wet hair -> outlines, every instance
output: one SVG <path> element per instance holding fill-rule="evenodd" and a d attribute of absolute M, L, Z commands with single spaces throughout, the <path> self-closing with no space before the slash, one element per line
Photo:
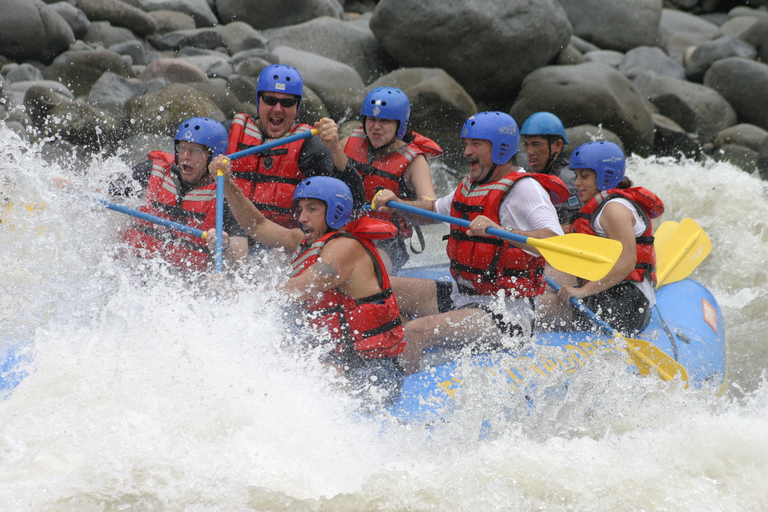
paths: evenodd
<path fill-rule="evenodd" d="M 621 189 L 627 189 L 632 187 L 633 183 L 631 179 L 627 176 L 625 176 L 621 181 L 616 187 L 616 188 Z"/>

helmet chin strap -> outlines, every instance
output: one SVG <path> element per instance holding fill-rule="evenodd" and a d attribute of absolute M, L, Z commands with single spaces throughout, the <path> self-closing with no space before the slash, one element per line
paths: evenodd
<path fill-rule="evenodd" d="M 490 177 L 492 176 L 496 169 L 498 164 L 494 163 L 493 163 L 485 177 L 481 180 L 476 180 L 475 183 L 480 185 L 484 184 L 489 181 Z"/>

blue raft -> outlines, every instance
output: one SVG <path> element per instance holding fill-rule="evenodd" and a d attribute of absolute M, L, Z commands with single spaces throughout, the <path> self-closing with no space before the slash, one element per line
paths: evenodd
<path fill-rule="evenodd" d="M 621 344 L 621 340 L 600 333 L 584 332 L 544 332 L 536 335 L 536 340 L 520 352 L 504 352 L 474 355 L 459 362 L 452 361 L 406 377 L 401 398 L 389 408 L 393 417 L 408 422 L 429 422 L 441 417 L 452 408 L 453 398 L 462 385 L 461 375 L 466 375 L 467 371 L 489 373 L 494 380 L 502 379 L 510 393 L 525 392 L 555 372 L 570 374 L 577 371 L 591 358 L 608 352 L 625 358 L 629 369 L 637 373 L 635 364 Z M 657 303 L 649 326 L 635 337 L 649 342 L 683 365 L 688 374 L 688 385 L 695 388 L 707 387 L 723 392 L 727 379 L 725 333 L 722 314 L 718 303 L 706 287 L 690 278 L 665 285 L 657 291 Z M 419 272 L 419 277 L 439 278 L 439 271 Z"/>

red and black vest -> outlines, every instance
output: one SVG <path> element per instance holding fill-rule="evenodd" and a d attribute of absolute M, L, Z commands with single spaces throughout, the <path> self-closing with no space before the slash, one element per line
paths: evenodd
<path fill-rule="evenodd" d="M 399 197 L 405 199 L 415 199 L 415 194 L 406 186 L 404 174 L 407 168 L 419 154 L 429 158 L 436 157 L 442 155 L 442 150 L 438 144 L 426 137 L 414 132 L 410 132 L 413 137 L 411 141 L 381 158 L 372 161 L 372 148 L 363 128 L 359 127 L 350 134 L 344 149 L 346 156 L 354 162 L 354 166 L 363 179 L 366 202 L 370 203 L 374 196 L 380 188 L 391 190 Z M 411 234 L 413 226 L 402 218 L 391 213 L 375 212 L 366 212 L 366 215 L 394 223 L 398 228 L 402 237 L 407 239 Z"/>
<path fill-rule="evenodd" d="M 244 193 L 266 217 L 276 223 L 289 228 L 298 227 L 292 200 L 295 189 L 305 177 L 298 168 L 298 159 L 305 140 L 302 139 L 270 150 L 240 158 L 231 162 L 232 177 Z M 263 135 L 253 119 L 248 114 L 240 113 L 235 116 L 230 131 L 228 153 L 232 153 L 260 145 L 265 142 Z M 306 124 L 296 124 L 285 136 L 293 135 L 313 128 Z"/>
<path fill-rule="evenodd" d="M 451 272 L 462 293 L 488 295 L 504 290 L 507 295 L 530 297 L 541 295 L 545 289 L 544 273 L 545 261 L 543 257 L 532 255 L 513 245 L 507 240 L 495 237 L 467 236 L 465 228 L 452 225 L 447 246 L 447 253 L 451 263 Z M 535 178 L 548 192 L 554 204 L 558 204 L 568 198 L 569 192 L 563 181 L 555 176 L 515 171 L 496 181 L 474 186 L 468 176 L 464 178 L 455 192 L 450 215 L 470 221 L 482 214 L 498 224 L 501 203 L 520 178 Z"/>
<path fill-rule="evenodd" d="M 599 193 L 585 204 L 579 212 L 571 227 L 572 232 L 596 235 L 593 222 L 597 215 L 610 199 L 623 198 L 629 200 L 645 223 L 647 227 L 641 236 L 636 237 L 637 259 L 635 269 L 624 279 L 632 281 L 642 281 L 646 275 L 650 276 L 652 283 L 656 283 L 654 239 L 651 220 L 660 216 L 664 211 L 663 202 L 653 193 L 642 187 L 633 187 L 626 189 L 610 189 Z"/>
<path fill-rule="evenodd" d="M 148 156 L 154 163 L 144 196 L 144 205 L 139 209 L 146 213 L 205 231 L 215 227 L 216 209 L 216 182 L 211 182 L 188 191 L 183 197 L 179 197 L 180 179 L 172 169 L 175 158 L 172 153 L 153 151 Z M 201 238 L 175 231 L 169 237 L 167 228 L 160 227 L 146 221 L 135 219 L 132 227 L 123 232 L 123 239 L 137 249 L 138 254 L 146 256 L 161 255 L 166 261 L 183 270 L 203 271 L 211 264 L 211 257 L 205 241 Z"/>
<path fill-rule="evenodd" d="M 405 347 L 403 327 L 401 323 L 399 307 L 391 288 L 389 277 L 371 239 L 390 238 L 396 233 L 395 227 L 388 223 L 368 218 L 361 218 L 344 226 L 348 231 L 330 231 L 310 245 L 303 243 L 298 247 L 292 263 L 293 268 L 291 277 L 299 275 L 317 261 L 324 246 L 331 239 L 343 236 L 353 238 L 362 244 L 372 258 L 381 291 L 371 296 L 359 299 L 353 299 L 335 289 L 322 292 L 318 298 L 305 301 L 304 308 L 311 313 L 312 318 L 310 322 L 313 327 L 326 329 L 337 342 L 336 351 L 343 355 L 352 350 L 359 357 L 366 359 L 393 357 L 399 355 Z"/>

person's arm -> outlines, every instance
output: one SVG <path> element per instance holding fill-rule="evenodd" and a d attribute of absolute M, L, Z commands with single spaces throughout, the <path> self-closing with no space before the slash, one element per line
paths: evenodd
<path fill-rule="evenodd" d="M 622 251 L 615 265 L 604 278 L 596 281 L 590 281 L 578 288 L 562 287 L 558 295 L 563 301 L 567 301 L 570 297 L 582 298 L 608 289 L 623 281 L 635 268 L 637 257 L 636 241 L 634 231 L 634 217 L 631 211 L 625 206 L 617 202 L 613 201 L 604 206 L 600 219 L 601 224 L 606 233 L 605 237 L 622 242 Z"/>
<path fill-rule="evenodd" d="M 377 211 L 398 213 L 415 224 L 430 224 L 440 222 L 430 218 L 405 212 L 385 205 L 391 201 L 406 204 L 413 207 L 435 212 L 435 200 L 426 200 L 406 201 L 401 199 L 392 191 L 388 189 L 381 189 L 374 197 L 372 203 Z"/>
<path fill-rule="evenodd" d="M 323 118 L 319 121 L 313 124 L 318 131 L 318 137 L 329 150 L 333 161 L 334 167 L 339 170 L 344 170 L 347 166 L 347 157 L 344 151 L 344 147 L 339 139 L 339 128 L 336 122 L 329 118 Z"/>
<path fill-rule="evenodd" d="M 310 137 L 304 141 L 299 155 L 298 164 L 299 170 L 304 176 L 309 177 L 320 175 L 335 177 L 345 182 L 349 187 L 353 195 L 354 208 L 359 209 L 365 202 L 363 180 L 355 168 L 348 164 L 338 169 L 329 149 L 323 142 L 316 137 Z"/>
<path fill-rule="evenodd" d="M 219 155 L 213 159 L 209 166 L 209 172 L 215 177 L 219 168 L 224 172 L 224 195 L 228 205 L 238 223 L 247 234 L 259 242 L 270 247 L 281 248 L 288 250 L 295 250 L 303 238 L 303 233 L 298 229 L 289 229 L 279 225 L 267 219 L 245 195 L 232 178 L 228 159 L 225 165 L 225 155 Z"/>
<path fill-rule="evenodd" d="M 343 288 L 348 282 L 361 260 L 361 251 L 365 251 L 360 243 L 349 237 L 337 237 L 326 243 L 321 252 L 320 257 L 317 262 L 300 274 L 289 279 L 283 287 L 284 292 L 291 295 L 296 301 L 302 301 L 313 297 L 318 293 L 336 288 Z M 355 290 L 343 290 L 350 296 L 355 297 Z"/>
<path fill-rule="evenodd" d="M 425 156 L 420 154 L 414 159 L 405 171 L 404 176 L 407 186 L 415 191 L 418 200 L 436 199 L 436 194 L 431 170 Z"/>

